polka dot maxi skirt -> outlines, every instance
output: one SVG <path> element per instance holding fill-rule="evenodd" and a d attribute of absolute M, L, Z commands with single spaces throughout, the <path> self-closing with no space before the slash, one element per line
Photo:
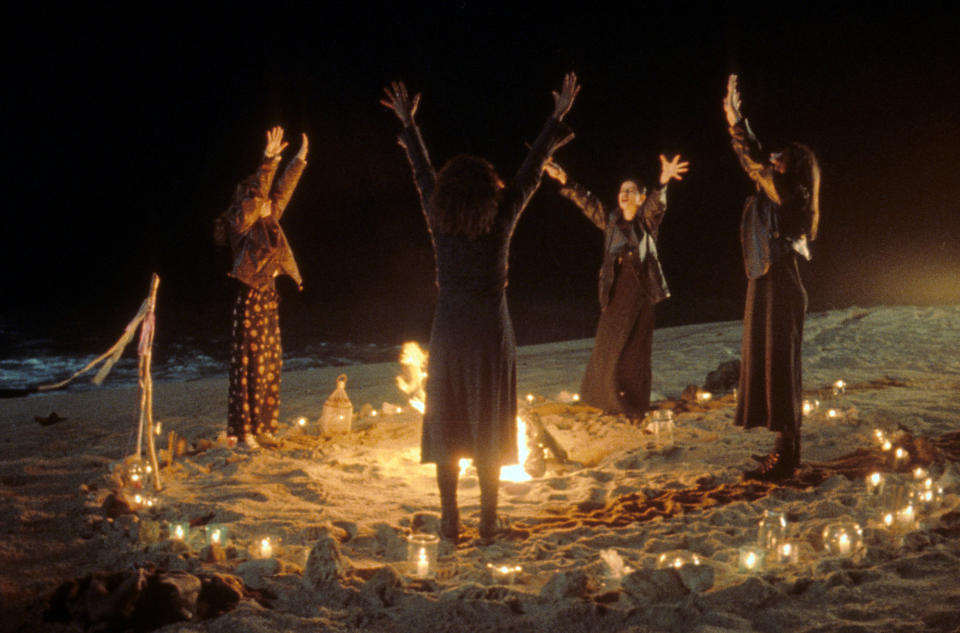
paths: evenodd
<path fill-rule="evenodd" d="M 259 434 L 277 431 L 278 425 L 282 353 L 278 314 L 279 296 L 275 288 L 259 290 L 243 286 L 238 293 L 233 312 L 231 362 L 228 405 L 228 434 L 240 438 L 250 434 Z"/>

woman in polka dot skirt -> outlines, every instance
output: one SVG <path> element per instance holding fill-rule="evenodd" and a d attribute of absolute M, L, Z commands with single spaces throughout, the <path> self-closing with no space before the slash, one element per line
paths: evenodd
<path fill-rule="evenodd" d="M 302 135 L 302 144 L 295 158 L 288 165 L 276 183 L 274 178 L 287 143 L 283 141 L 284 130 L 278 126 L 267 132 L 267 142 L 263 160 L 257 171 L 237 185 L 229 208 L 218 218 L 215 234 L 221 242 L 229 241 L 233 256 L 233 268 L 229 274 L 238 280 L 238 293 L 232 316 L 232 342 L 228 408 L 228 435 L 254 449 L 262 442 L 269 443 L 278 426 L 282 353 L 278 313 L 279 297 L 274 279 L 281 274 L 287 274 L 302 288 L 302 280 L 289 245 L 279 222 L 306 165 L 308 142 L 306 135 Z"/>

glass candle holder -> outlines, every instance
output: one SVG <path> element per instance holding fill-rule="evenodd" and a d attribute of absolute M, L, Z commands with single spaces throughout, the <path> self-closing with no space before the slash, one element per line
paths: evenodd
<path fill-rule="evenodd" d="M 844 557 L 852 556 L 860 552 L 864 546 L 862 530 L 858 523 L 851 521 L 845 521 L 828 524 L 822 531 L 822 537 L 824 548 L 828 555 Z"/>
<path fill-rule="evenodd" d="M 883 490 L 885 479 L 884 475 L 879 470 L 871 473 L 865 478 L 866 490 L 867 495 L 870 496 L 879 497 L 882 490 Z"/>
<path fill-rule="evenodd" d="M 910 458 L 909 452 L 905 449 L 901 447 L 896 447 L 892 453 L 892 463 L 894 469 L 899 469 L 905 466 L 909 462 Z"/>
<path fill-rule="evenodd" d="M 678 569 L 688 565 L 698 565 L 702 564 L 702 559 L 700 555 L 686 550 L 674 550 L 661 553 L 658 557 L 656 565 L 657 569 L 664 569 L 671 568 Z"/>
<path fill-rule="evenodd" d="M 836 396 L 840 396 L 845 394 L 846 384 L 844 380 L 838 379 L 833 383 L 832 387 L 833 395 Z"/>
<path fill-rule="evenodd" d="M 819 408 L 820 404 L 819 400 L 813 399 L 804 399 L 802 405 L 803 415 L 807 416 L 812 414 Z"/>
<path fill-rule="evenodd" d="M 269 536 L 261 536 L 254 542 L 253 551 L 254 558 L 263 559 L 269 559 L 274 557 L 278 552 L 280 541 L 279 537 Z"/>
<path fill-rule="evenodd" d="M 927 477 L 913 483 L 912 498 L 913 502 L 920 511 L 925 512 L 930 512 L 939 508 L 943 500 L 943 487 L 935 483 L 931 477 Z"/>
<path fill-rule="evenodd" d="M 747 545 L 739 547 L 738 558 L 738 571 L 742 573 L 750 573 L 762 571 L 765 565 L 766 553 L 765 549 L 755 545 Z"/>
<path fill-rule="evenodd" d="M 487 563 L 487 569 L 493 584 L 502 585 L 509 585 L 514 583 L 518 575 L 522 572 L 522 568 L 516 565 L 502 564 L 497 564 Z"/>
<path fill-rule="evenodd" d="M 204 528 L 205 538 L 207 545 L 215 545 L 224 546 L 227 544 L 228 536 L 228 530 L 223 524 L 207 524 Z"/>
<path fill-rule="evenodd" d="M 887 478 L 882 488 L 879 496 L 881 509 L 888 512 L 896 512 L 909 505 L 912 499 L 912 488 L 900 479 L 893 476 Z"/>
<path fill-rule="evenodd" d="M 758 545 L 768 552 L 774 552 L 779 544 L 785 541 L 787 529 L 787 522 L 784 513 L 770 510 L 765 510 L 763 516 L 759 522 L 758 529 Z"/>
<path fill-rule="evenodd" d="M 666 409 L 652 411 L 648 426 L 654 437 L 654 443 L 657 448 L 667 448 L 673 446 L 674 440 L 674 415 L 672 410 Z"/>
<path fill-rule="evenodd" d="M 407 540 L 407 560 L 411 567 L 413 575 L 420 578 L 433 577 L 436 573 L 439 539 L 437 535 L 421 533 L 410 534 Z"/>
<path fill-rule="evenodd" d="M 172 522 L 168 523 L 168 538 L 171 540 L 182 541 L 186 542 L 189 537 L 190 533 L 190 525 L 188 521 L 181 521 L 179 522 Z"/>
<path fill-rule="evenodd" d="M 145 481 L 147 474 L 143 463 L 139 460 L 135 460 L 128 463 L 124 470 L 124 476 L 128 485 L 133 488 L 139 489 L 144 487 Z"/>
<path fill-rule="evenodd" d="M 780 565 L 797 564 L 799 560 L 799 544 L 791 540 L 784 540 L 778 544 L 774 551 L 775 553 L 775 562 Z"/>
<path fill-rule="evenodd" d="M 703 389 L 698 389 L 696 393 L 696 399 L 698 404 L 703 407 L 707 406 L 712 399 L 712 393 Z"/>

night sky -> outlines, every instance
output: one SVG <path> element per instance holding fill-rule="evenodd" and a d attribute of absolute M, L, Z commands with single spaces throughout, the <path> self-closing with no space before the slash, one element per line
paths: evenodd
<path fill-rule="evenodd" d="M 310 136 L 309 164 L 283 222 L 304 277 L 304 292 L 282 280 L 281 321 L 288 344 L 321 339 L 397 343 L 412 337 L 426 342 L 435 297 L 432 253 L 403 151 L 394 144 L 399 122 L 377 103 L 386 82 L 399 78 L 424 96 L 417 117 L 436 166 L 464 151 L 487 157 L 509 178 L 553 106 L 550 93 L 572 69 L 584 87 L 567 120 L 578 136 L 556 156 L 569 173 L 612 205 L 622 178 L 656 181 L 659 153 L 680 153 L 692 163 L 684 182 L 671 184 L 659 251 L 674 297 L 657 307 L 658 325 L 740 318 L 745 285 L 738 243 L 739 210 L 752 188 L 730 149 L 721 104 L 728 72 L 739 73 L 745 113 L 767 147 L 797 139 L 815 148 L 822 166 L 821 227 L 812 262 L 801 267 L 813 311 L 856 305 L 956 303 L 960 298 L 960 84 L 960 29 L 940 4 L 913 2 L 909 11 L 879 3 L 679 3 L 583 4 L 573 13 L 549 3 L 533 8 L 465 1 L 424 6 L 355 4 L 326 10 L 233 3 L 218 11 L 132 3 L 108 10 L 84 4 L 63 10 L 37 3 L 4 16 L 3 127 L 5 201 L 1 328 L 57 338 L 97 330 L 111 343 L 146 295 L 151 271 L 161 274 L 159 343 L 185 337 L 226 337 L 234 287 L 226 275 L 230 256 L 211 242 L 211 221 L 225 208 L 235 184 L 258 166 L 268 126 L 284 125 L 295 154 L 301 131 Z M 509 297 L 520 344 L 592 336 L 598 314 L 595 279 L 601 256 L 601 236 L 546 177 L 513 237 Z"/>

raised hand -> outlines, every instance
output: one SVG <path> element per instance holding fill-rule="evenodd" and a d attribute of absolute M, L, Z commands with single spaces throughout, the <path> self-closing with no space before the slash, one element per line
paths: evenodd
<path fill-rule="evenodd" d="M 551 91 L 555 102 L 555 108 L 552 116 L 560 122 L 570 109 L 576 96 L 579 92 L 581 88 L 577 81 L 576 73 L 570 72 L 564 78 L 562 87 L 560 92 Z"/>
<path fill-rule="evenodd" d="M 729 126 L 734 126 L 742 119 L 741 108 L 741 100 L 737 85 L 738 79 L 737 74 L 731 74 L 728 79 L 727 92 L 723 102 L 723 106 Z"/>
<path fill-rule="evenodd" d="M 383 106 L 393 111 L 405 127 L 409 127 L 413 125 L 413 120 L 422 94 L 416 94 L 411 100 L 403 82 L 399 81 L 393 81 L 390 86 L 384 88 L 385 97 L 379 101 Z"/>
<path fill-rule="evenodd" d="M 264 154 L 267 158 L 272 158 L 281 154 L 283 150 L 287 147 L 287 143 L 283 141 L 284 129 L 280 126 L 276 126 L 266 132 L 267 143 Z"/>
<path fill-rule="evenodd" d="M 302 139 L 300 148 L 295 158 L 305 162 L 308 151 L 308 138 L 306 134 L 302 132 Z"/>
<path fill-rule="evenodd" d="M 661 169 L 660 184 L 667 184 L 671 179 L 682 180 L 683 174 L 687 173 L 689 166 L 689 161 L 680 161 L 680 156 L 678 153 L 672 160 L 668 160 L 664 155 L 660 155 Z"/>
<path fill-rule="evenodd" d="M 544 163 L 544 171 L 547 175 L 556 180 L 562 185 L 565 185 L 567 181 L 567 175 L 564 169 L 551 158 Z"/>

